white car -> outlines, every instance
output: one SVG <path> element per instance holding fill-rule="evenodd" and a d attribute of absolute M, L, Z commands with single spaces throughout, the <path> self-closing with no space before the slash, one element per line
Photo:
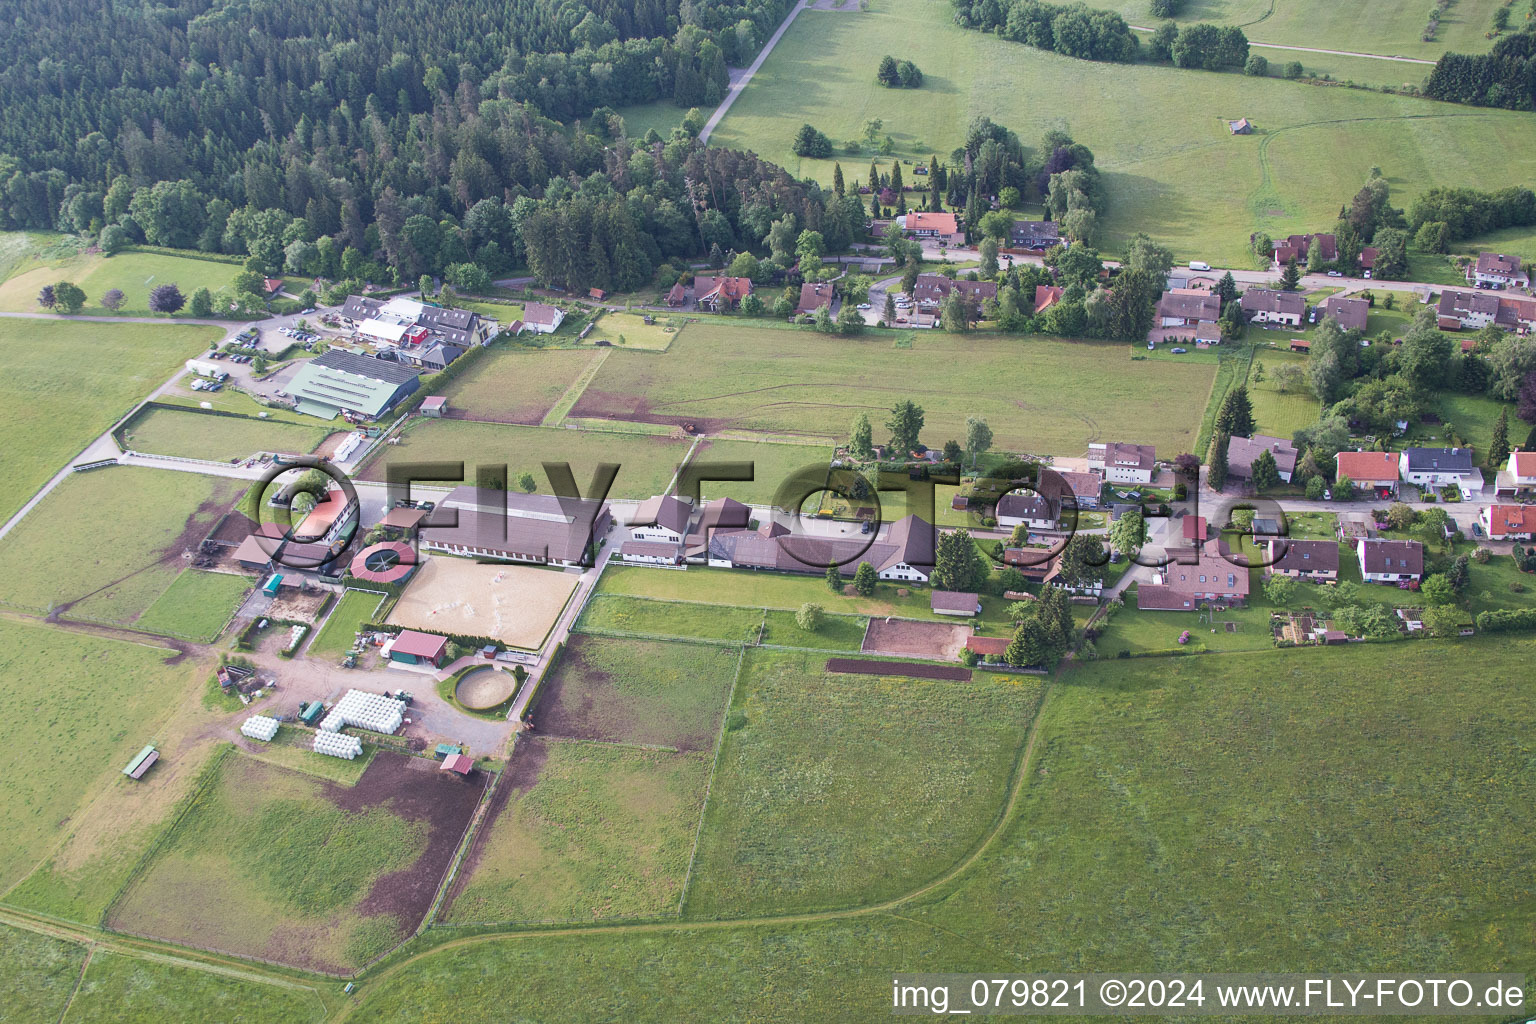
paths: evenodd
<path fill-rule="evenodd" d="M 1332 278 L 1339 278 L 1344 276 L 1342 273 L 1336 270 L 1329 270 L 1326 275 Z"/>
<path fill-rule="evenodd" d="M 871 303 L 864 303 L 858 304 L 857 309 L 862 310 L 860 311 L 872 309 Z"/>

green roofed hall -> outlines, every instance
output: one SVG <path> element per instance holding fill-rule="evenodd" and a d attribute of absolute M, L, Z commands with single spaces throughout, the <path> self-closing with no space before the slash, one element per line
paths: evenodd
<path fill-rule="evenodd" d="M 369 418 L 380 416 L 419 387 L 419 372 L 409 367 L 395 362 L 333 348 L 301 366 L 289 386 L 298 411 L 328 419 L 338 412 L 351 412 Z"/>
<path fill-rule="evenodd" d="M 135 780 L 139 780 L 158 759 L 158 752 L 152 744 L 148 744 L 135 756 L 123 770 L 123 774 Z"/>

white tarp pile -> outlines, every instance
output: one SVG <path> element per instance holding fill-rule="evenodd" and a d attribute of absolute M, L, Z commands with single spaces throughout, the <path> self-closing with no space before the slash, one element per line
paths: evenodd
<path fill-rule="evenodd" d="M 347 692 L 330 711 L 319 727 L 323 732 L 336 733 L 346 725 L 386 734 L 393 734 L 401 727 L 406 706 L 404 702 L 390 697 L 354 689 Z"/>
<path fill-rule="evenodd" d="M 271 741 L 279 729 L 279 723 L 277 719 L 262 715 L 253 715 L 245 720 L 241 727 L 241 732 L 244 736 L 264 742 Z"/>
<path fill-rule="evenodd" d="M 351 760 L 360 755 L 362 751 L 362 744 L 358 737 L 329 732 L 316 732 L 312 748 L 314 752 Z"/>

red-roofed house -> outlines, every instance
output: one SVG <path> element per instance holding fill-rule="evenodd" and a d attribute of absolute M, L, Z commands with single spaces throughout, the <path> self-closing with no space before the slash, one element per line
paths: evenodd
<path fill-rule="evenodd" d="M 1385 490 L 1391 494 L 1395 494 L 1400 479 L 1400 459 L 1398 453 L 1386 452 L 1345 451 L 1336 454 L 1336 477 L 1346 477 L 1357 487 Z"/>
<path fill-rule="evenodd" d="M 1064 288 L 1057 286 L 1037 285 L 1035 292 L 1034 313 L 1038 314 L 1059 302 L 1064 294 Z"/>
<path fill-rule="evenodd" d="M 749 294 L 753 291 L 753 284 L 749 278 L 741 277 L 724 277 L 700 276 L 694 280 L 694 298 L 696 306 L 718 312 L 722 309 L 734 309 Z"/>
<path fill-rule="evenodd" d="M 921 238 L 931 238 L 946 245 L 956 245 L 963 244 L 964 239 L 959 227 L 957 216 L 953 213 L 944 213 L 917 211 L 904 215 L 903 226 L 906 233 Z"/>
<path fill-rule="evenodd" d="M 1485 507 L 1479 515 L 1479 519 L 1490 540 L 1531 540 L 1536 534 L 1536 506 L 1524 505 L 1504 505 L 1496 504 Z"/>
<path fill-rule="evenodd" d="M 472 772 L 474 764 L 473 759 L 463 753 L 456 753 L 446 756 L 440 766 L 440 771 L 448 771 L 465 777 Z"/>
<path fill-rule="evenodd" d="M 1333 262 L 1338 258 L 1336 235 L 1323 233 L 1319 234 L 1292 235 L 1273 241 L 1273 270 L 1280 271 L 1293 258 L 1300 264 L 1304 264 L 1308 259 L 1310 247 L 1314 240 L 1321 246 L 1321 257 L 1326 262 Z"/>
<path fill-rule="evenodd" d="M 1495 489 L 1496 495 L 1520 495 L 1536 492 L 1536 451 L 1516 451 L 1511 454 L 1505 468 L 1498 472 Z"/>
<path fill-rule="evenodd" d="M 266 295 L 271 296 L 278 294 L 284 287 L 283 279 L 267 278 L 263 281 L 264 290 Z"/>

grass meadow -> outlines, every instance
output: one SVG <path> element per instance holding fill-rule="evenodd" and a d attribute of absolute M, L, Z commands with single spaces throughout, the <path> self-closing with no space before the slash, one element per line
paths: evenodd
<path fill-rule="evenodd" d="M 703 443 L 695 452 L 691 465 L 713 462 L 749 462 L 753 464 L 754 476 L 753 481 L 701 481 L 700 498 L 705 501 L 728 496 L 748 504 L 767 505 L 772 503 L 781 484 L 792 476 L 811 467 L 822 469 L 822 480 L 833 456 L 833 447 L 824 445 L 782 444 L 758 441 L 717 439 Z"/>
<path fill-rule="evenodd" d="M 59 1021 L 86 960 L 85 947 L 48 936 L 0 925 L 0 971 L 5 977 L 5 1005 L 0 1019 L 19 1022 Z"/>
<path fill-rule="evenodd" d="M 748 651 L 729 716 L 684 915 L 722 917 L 810 910 L 867 903 L 898 894 L 942 873 L 983 834 L 1005 793 L 1022 741 L 1043 690 L 1038 677 L 978 675 L 970 684 L 823 672 L 825 655 Z"/>
<path fill-rule="evenodd" d="M 214 295 L 216 309 L 219 297 L 233 298 L 232 280 L 242 269 L 240 264 L 143 252 L 125 252 L 109 257 L 98 254 L 78 254 L 59 259 L 24 261 L 16 265 L 14 275 L 0 284 L 0 309 L 19 312 L 40 312 L 36 299 L 42 287 L 65 279 L 79 285 L 88 296 L 82 314 L 117 316 L 149 316 L 148 300 L 151 289 L 163 283 L 176 283 L 186 297 L 204 286 Z M 101 297 L 113 287 L 122 290 L 125 300 L 122 308 L 114 312 L 101 305 Z"/>
<path fill-rule="evenodd" d="M 181 552 L 195 548 L 237 497 L 243 482 L 182 472 L 115 467 L 70 476 L 56 488 L 0 542 L 0 603 L 25 611 L 47 612 L 51 609 L 69 617 L 131 626 L 172 584 L 185 567 Z"/>
<path fill-rule="evenodd" d="M 519 744 L 511 771 L 517 782 L 502 782 L 513 788 L 472 857 L 468 879 L 449 907 L 447 921 L 549 923 L 675 916 L 693 846 L 712 758 L 708 750 L 680 753 L 594 742 L 535 740 Z"/>
<path fill-rule="evenodd" d="M 501 422 L 537 425 L 571 385 L 577 381 L 595 357 L 592 353 L 569 349 L 538 349 L 498 345 L 487 351 L 472 369 L 449 382 L 441 392 L 448 399 L 450 410 L 461 410 L 472 418 Z"/>
<path fill-rule="evenodd" d="M 729 607 L 714 604 L 669 602 L 632 597 L 619 594 L 597 594 L 587 603 L 576 627 L 577 631 L 598 634 L 631 634 L 670 639 L 709 640 L 735 644 L 757 642 L 765 613 L 759 608 Z"/>
<path fill-rule="evenodd" d="M 384 599 L 383 594 L 348 588 L 333 607 L 320 631 L 310 643 L 307 654 L 338 657 L 350 650 L 363 623 L 372 621 Z"/>
<path fill-rule="evenodd" d="M 1215 372 L 1214 364 L 1132 359 L 1129 345 L 924 332 L 907 349 L 892 349 L 886 336 L 834 340 L 808 332 L 754 327 L 723 321 L 690 325 L 664 354 L 613 352 L 574 407 L 573 416 L 672 424 L 692 422 L 711 433 L 730 430 L 826 441 L 843 441 L 856 414 L 867 413 L 881 442 L 891 406 L 905 398 L 917 399 L 927 413 L 923 440 L 932 446 L 963 437 L 966 417 L 979 414 L 990 420 L 997 450 L 1080 455 L 1088 441 L 1131 437 L 1167 450 L 1186 450 L 1193 444 Z"/>
<path fill-rule="evenodd" d="M 506 466 L 513 485 L 523 471 L 533 474 L 540 492 L 549 493 L 550 485 L 541 463 L 548 461 L 569 463 L 579 489 L 587 490 L 597 465 L 611 461 L 621 465 L 609 497 L 642 498 L 663 492 L 690 448 L 688 442 L 676 439 L 606 431 L 577 430 L 466 421 L 429 419 L 412 422 L 403 432 L 404 443 L 385 447 L 385 454 L 370 462 L 361 475 L 366 480 L 384 480 L 389 462 L 411 463 L 437 461 L 463 462 L 471 482 L 477 465 Z"/>
<path fill-rule="evenodd" d="M 830 181 L 833 160 L 802 159 L 791 153 L 792 137 L 802 123 L 814 124 L 838 144 L 861 135 L 867 119 L 881 118 L 903 161 L 951 152 L 973 117 L 984 114 L 1016 131 L 1026 145 L 1034 145 L 1045 130 L 1062 126 L 1095 152 L 1109 199 L 1100 220 L 1103 247 L 1115 252 L 1138 230 L 1172 247 L 1179 260 L 1197 258 L 1234 266 L 1247 265 L 1247 236 L 1257 229 L 1276 236 L 1329 224 L 1376 165 L 1388 177 L 1398 206 L 1430 186 L 1486 181 L 1527 185 L 1536 179 L 1536 124 L 1528 116 L 1358 90 L 1149 65 L 1117 65 L 1075 60 L 955 26 L 948 5 L 923 0 L 874 0 L 868 13 L 804 11 L 710 138 L 713 144 L 754 150 L 798 176 Z M 1379 0 L 1364 4 L 1281 4 L 1278 14 L 1246 29 L 1256 39 L 1301 35 L 1303 44 L 1358 48 L 1371 39 L 1405 56 L 1428 11 Z M 874 66 L 881 53 L 898 54 L 922 67 L 926 81 L 918 90 L 887 90 L 875 82 Z M 1441 43 L 1471 44 L 1486 25 L 1489 0 L 1465 0 L 1452 8 L 1466 29 L 1443 23 Z M 850 178 L 866 178 L 869 153 L 837 155 Z M 1225 120 L 1247 116 L 1259 129 L 1251 136 L 1230 136 Z M 1425 65 L 1400 64 L 1411 78 L 1429 70 Z M 1283 64 L 1291 52 L 1271 49 L 1264 55 Z"/>
<path fill-rule="evenodd" d="M 1529 927 L 1528 865 L 1536 853 L 1525 810 L 1536 796 L 1527 723 L 1536 709 L 1522 672 L 1536 652 L 1536 639 L 1458 644 L 1372 645 L 1198 658 L 1098 662 L 1072 670 L 1041 711 L 1039 736 L 1016 810 L 961 876 L 887 913 L 834 920 L 487 941 L 441 949 L 378 981 L 351 1019 L 369 1024 L 417 1022 L 449 1003 L 464 1024 L 489 1024 L 504 1017 L 505 977 L 518 977 L 522 1012 L 594 1017 L 622 1006 L 627 1019 L 654 1023 L 682 1018 L 881 1021 L 889 1018 L 890 964 L 916 971 L 1055 971 L 1156 962 L 1165 970 L 1233 969 L 1397 970 L 1424 963 L 1529 973 L 1536 965 Z M 858 817 L 844 814 L 838 828 L 861 828 Z M 710 805 L 723 806 L 719 778 Z"/>
<path fill-rule="evenodd" d="M 126 447 L 142 452 L 216 461 L 236 461 L 261 451 L 290 454 L 309 454 L 332 431 L 329 427 L 254 418 L 249 419 L 162 408 L 151 408 L 124 427 L 123 440 Z"/>
<path fill-rule="evenodd" d="M 82 1024 L 111 1021 L 126 1024 L 151 1024 L 175 1020 L 238 1021 L 242 1024 L 300 1024 L 324 1020 L 327 1008 L 313 986 L 285 980 L 265 980 L 253 973 L 214 972 L 173 960 L 148 958 L 104 950 L 95 951 L 61 1024 Z"/>
<path fill-rule="evenodd" d="M 253 579 L 233 574 L 187 569 L 149 607 L 135 624 L 140 629 L 148 632 L 207 642 L 215 640 L 253 586 Z"/>
<path fill-rule="evenodd" d="M 643 314 L 610 312 L 603 315 L 596 323 L 592 331 L 583 341 L 583 345 L 596 345 L 600 340 L 620 349 L 666 350 L 679 333 L 678 325 L 684 322 L 681 318 L 669 317 L 664 314 L 653 317 L 653 323 L 645 324 Z"/>
<path fill-rule="evenodd" d="M 185 359 L 198 353 L 219 334 L 218 329 L 188 325 L 100 324 L 65 321 L 0 320 L 0 358 L 8 369 L 0 383 L 0 462 L 9 483 L 0 499 L 0 520 L 8 519 L 55 474 L 142 397 L 166 380 Z"/>

